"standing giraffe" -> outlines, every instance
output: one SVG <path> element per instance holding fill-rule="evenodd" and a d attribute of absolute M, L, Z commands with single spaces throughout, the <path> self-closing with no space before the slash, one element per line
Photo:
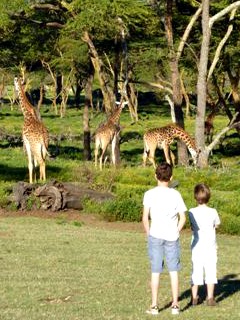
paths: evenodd
<path fill-rule="evenodd" d="M 100 125 L 96 131 L 95 136 L 95 165 L 97 168 L 98 160 L 98 153 L 100 148 L 102 150 L 101 154 L 99 158 L 100 170 L 102 170 L 102 166 L 103 158 L 108 147 L 110 143 L 111 144 L 112 150 L 112 161 L 114 166 L 116 165 L 115 146 L 116 148 L 117 139 L 121 129 L 119 125 L 119 121 L 122 110 L 127 103 L 128 105 L 128 102 L 121 102 L 119 106 L 115 108 L 115 109 L 111 115 L 104 124 Z M 105 157 L 104 164 L 106 160 L 106 158 Z"/>
<path fill-rule="evenodd" d="M 170 151 L 170 146 L 174 139 L 179 139 L 183 141 L 186 145 L 193 159 L 194 165 L 196 165 L 197 160 L 198 156 L 198 152 L 196 148 L 194 140 L 189 136 L 189 134 L 180 127 L 176 125 L 171 124 L 166 126 L 149 130 L 144 134 L 144 145 L 143 164 L 145 167 L 147 159 L 153 164 L 154 168 L 156 168 L 155 159 L 155 152 L 157 147 L 161 148 L 163 149 L 166 161 L 170 164 L 174 164 L 174 156 L 171 150 Z"/>
<path fill-rule="evenodd" d="M 36 168 L 39 163 L 40 170 L 40 180 L 45 181 L 46 179 L 46 175 L 45 160 L 48 153 L 47 149 L 49 137 L 48 136 L 48 132 L 42 121 L 40 120 L 35 111 L 34 108 L 29 101 L 25 93 L 21 78 L 15 77 L 14 82 L 15 88 L 18 94 L 20 104 L 24 118 L 23 130 L 22 131 L 23 141 L 27 154 L 28 158 L 29 180 L 30 183 L 36 182 Z"/>
<path fill-rule="evenodd" d="M 206 137 L 206 141 L 209 145 L 211 143 L 213 139 L 214 129 L 213 121 L 216 116 L 216 112 L 214 109 L 207 117 L 204 123 L 204 133 Z"/>

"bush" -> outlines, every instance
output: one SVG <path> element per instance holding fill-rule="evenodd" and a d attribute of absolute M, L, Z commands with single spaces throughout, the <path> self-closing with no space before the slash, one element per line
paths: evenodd
<path fill-rule="evenodd" d="M 234 235 L 239 235 L 240 233 L 240 217 L 224 213 L 221 217 L 221 224 L 219 230 L 222 234 L 223 233 Z"/>
<path fill-rule="evenodd" d="M 127 222 L 127 221 L 131 222 L 135 221 L 138 222 L 141 220 L 142 210 L 142 206 L 134 199 L 129 198 L 127 199 L 122 198 L 114 201 L 108 202 L 105 207 L 105 212 L 102 212 L 103 217 L 109 221 L 123 221 Z"/>

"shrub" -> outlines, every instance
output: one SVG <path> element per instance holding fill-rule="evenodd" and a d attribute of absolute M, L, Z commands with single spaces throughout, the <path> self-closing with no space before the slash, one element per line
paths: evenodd
<path fill-rule="evenodd" d="M 239 235 L 240 233 L 240 217 L 224 213 L 221 217 L 221 224 L 219 230 L 221 233 L 225 233 L 233 235 Z"/>
<path fill-rule="evenodd" d="M 134 199 L 129 198 L 127 199 L 121 198 L 114 201 L 108 202 L 105 207 L 106 211 L 102 213 L 103 217 L 109 221 L 126 221 L 124 222 L 131 221 L 135 221 L 139 222 L 141 219 L 141 210 L 142 206 Z"/>

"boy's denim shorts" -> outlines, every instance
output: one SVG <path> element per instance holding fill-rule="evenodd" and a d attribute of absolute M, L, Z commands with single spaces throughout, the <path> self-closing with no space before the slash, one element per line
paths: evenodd
<path fill-rule="evenodd" d="M 179 239 L 175 241 L 169 241 L 152 237 L 153 236 L 149 236 L 148 239 L 148 252 L 150 260 L 152 273 L 160 273 L 163 271 L 164 261 L 165 259 L 167 266 L 169 272 L 175 271 L 179 271 L 180 269 L 180 246 Z"/>

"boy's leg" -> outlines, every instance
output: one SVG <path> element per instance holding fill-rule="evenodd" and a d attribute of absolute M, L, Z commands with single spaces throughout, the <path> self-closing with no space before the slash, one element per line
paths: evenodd
<path fill-rule="evenodd" d="M 172 295 L 172 304 L 174 305 L 178 305 L 179 288 L 178 272 L 176 271 L 171 271 L 170 274 L 171 285 Z"/>
<path fill-rule="evenodd" d="M 191 289 L 192 293 L 192 303 L 197 301 L 198 297 L 198 289 L 199 285 L 203 285 L 204 283 L 203 275 L 204 277 L 203 270 L 204 270 L 203 266 L 202 257 L 203 253 L 201 251 L 194 249 L 192 249 L 192 272 L 191 279 L 192 285 Z"/>
<path fill-rule="evenodd" d="M 158 303 L 158 295 L 159 285 L 160 273 L 152 273 L 151 276 L 151 286 L 152 298 L 152 302 L 151 306 L 153 307 L 157 305 Z"/>
<path fill-rule="evenodd" d="M 207 284 L 207 299 L 211 299 L 214 298 L 214 290 L 215 284 Z"/>
<path fill-rule="evenodd" d="M 205 274 L 205 282 L 207 286 L 207 299 L 213 299 L 214 297 L 214 291 L 215 285 L 218 281 L 217 280 L 217 258 L 216 251 L 212 250 L 214 251 L 209 253 L 211 254 L 208 255 L 204 264 Z"/>
<path fill-rule="evenodd" d="M 158 295 L 159 285 L 160 273 L 162 272 L 163 268 L 163 240 L 155 238 L 151 236 L 149 236 L 148 241 L 148 251 L 150 259 L 151 265 L 151 286 L 152 298 L 152 302 L 151 306 L 153 307 L 158 305 Z"/>
<path fill-rule="evenodd" d="M 165 255 L 170 277 L 171 284 L 172 298 L 172 305 L 174 306 L 178 306 L 179 286 L 178 272 L 180 268 L 180 247 L 179 240 L 175 240 L 177 241 L 166 241 L 165 244 Z"/>
<path fill-rule="evenodd" d="M 198 305 L 199 301 L 198 292 L 198 285 L 195 285 L 193 283 L 191 288 L 192 296 L 191 302 L 192 306 L 194 306 Z"/>

